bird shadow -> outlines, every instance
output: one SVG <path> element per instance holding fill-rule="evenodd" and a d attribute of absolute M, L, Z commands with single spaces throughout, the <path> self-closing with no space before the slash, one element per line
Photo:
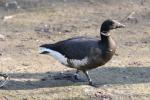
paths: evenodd
<path fill-rule="evenodd" d="M 61 72 L 47 72 L 45 73 L 13 73 L 9 74 L 10 78 L 9 82 L 8 83 L 5 87 L 1 88 L 1 90 L 28 90 L 40 88 L 47 88 L 60 87 L 76 85 L 85 85 L 89 84 L 86 82 L 77 82 L 73 81 L 70 77 L 58 78 L 54 77 L 57 76 L 59 76 Z M 93 81 L 99 87 L 108 84 L 132 84 L 145 83 L 149 83 L 150 81 L 150 67 L 146 66 L 148 67 L 100 67 L 96 69 L 89 71 L 89 73 Z M 64 74 L 72 74 L 76 72 L 73 70 L 69 71 L 64 72 Z M 80 76 L 86 80 L 86 78 L 83 73 L 80 73 Z"/>

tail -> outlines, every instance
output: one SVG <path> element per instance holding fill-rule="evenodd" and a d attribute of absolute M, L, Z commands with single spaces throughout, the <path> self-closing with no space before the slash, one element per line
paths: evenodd
<path fill-rule="evenodd" d="M 39 47 L 46 48 L 52 48 L 53 46 L 53 44 L 44 44 Z"/>
<path fill-rule="evenodd" d="M 68 65 L 67 59 L 64 55 L 59 52 L 60 51 L 55 50 L 55 45 L 51 44 L 43 44 L 45 45 L 41 45 L 40 48 L 40 54 L 49 54 L 53 57 L 60 62 L 65 65 Z"/>
<path fill-rule="evenodd" d="M 50 49 L 54 48 L 53 47 L 52 44 L 44 44 L 40 46 L 39 45 L 40 49 L 39 50 L 40 54 L 46 54 L 50 53 Z"/>

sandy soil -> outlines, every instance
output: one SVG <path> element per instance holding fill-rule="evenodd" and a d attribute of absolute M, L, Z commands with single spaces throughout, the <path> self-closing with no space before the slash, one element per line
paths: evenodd
<path fill-rule="evenodd" d="M 0 89 L 0 100 L 33 100 L 31 99 L 40 100 L 150 100 L 150 7 L 149 9 L 150 3 L 148 0 L 130 0 L 126 1 L 118 0 L 58 0 L 52 0 L 17 0 L 21 8 L 17 10 L 13 9 L 4 10 L 4 7 L 0 7 L 0 55 L 0 73 L 8 73 L 10 76 L 10 81 L 6 86 Z M 112 36 L 118 45 L 117 52 L 118 55 L 114 56 L 112 60 L 104 66 L 102 66 L 89 72 L 93 80 L 98 86 L 97 88 L 89 86 L 87 82 L 75 82 L 70 79 L 55 79 L 54 76 L 59 75 L 62 71 L 65 73 L 73 73 L 76 71 L 62 65 L 49 55 L 39 55 L 39 45 L 46 43 L 52 43 L 72 37 L 77 36 L 82 36 L 99 37 L 99 27 L 103 21 L 110 18 L 118 20 L 127 25 L 125 29 L 115 30 L 111 32 Z M 136 13 L 132 16 L 137 20 L 125 18 L 134 11 Z M 82 72 L 80 74 L 82 78 L 86 79 Z"/>

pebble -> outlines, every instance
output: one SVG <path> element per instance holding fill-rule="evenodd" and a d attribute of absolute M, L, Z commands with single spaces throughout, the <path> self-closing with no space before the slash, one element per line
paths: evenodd
<path fill-rule="evenodd" d="M 4 41 L 5 40 L 5 36 L 1 34 L 0 35 L 0 41 Z"/>

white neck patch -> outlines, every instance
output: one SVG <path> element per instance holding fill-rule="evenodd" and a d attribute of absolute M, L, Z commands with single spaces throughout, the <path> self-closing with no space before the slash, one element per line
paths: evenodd
<path fill-rule="evenodd" d="M 101 35 L 108 36 L 110 36 L 110 34 L 108 33 L 109 34 L 101 32 Z"/>

